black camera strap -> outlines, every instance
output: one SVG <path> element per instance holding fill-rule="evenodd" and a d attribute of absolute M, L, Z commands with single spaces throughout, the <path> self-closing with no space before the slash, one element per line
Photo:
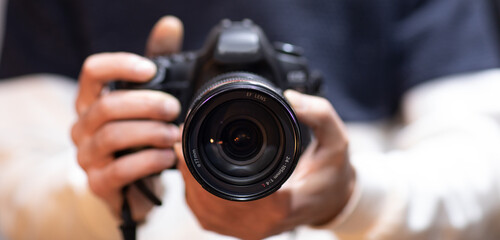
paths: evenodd
<path fill-rule="evenodd" d="M 122 234 L 124 240 L 135 240 L 136 236 L 137 222 L 133 218 L 132 214 L 132 210 L 128 201 L 127 196 L 128 190 L 132 186 L 128 185 L 122 188 L 122 192 L 123 202 L 121 212 L 122 223 L 120 227 Z M 143 179 L 139 179 L 132 184 L 137 187 L 140 192 L 150 201 L 155 205 L 158 206 L 162 205 L 161 200 L 144 184 Z"/>
<path fill-rule="evenodd" d="M 139 179 L 131 184 L 123 187 L 121 192 L 123 200 L 121 212 L 122 223 L 120 227 L 124 240 L 135 240 L 136 236 L 137 222 L 133 218 L 132 214 L 132 210 L 127 198 L 127 194 L 129 190 L 132 185 L 136 187 L 147 199 L 155 205 L 158 206 L 162 205 L 161 200 L 148 188 L 144 182 L 144 179 Z M 116 152 L 114 155 L 116 159 L 117 158 L 139 150 L 146 149 L 144 148 L 136 148 L 132 149 L 128 149 Z M 160 172 L 149 176 L 148 177 L 160 176 Z"/>
<path fill-rule="evenodd" d="M 124 240 L 135 240 L 136 238 L 136 231 L 137 223 L 133 220 L 132 215 L 131 209 L 128 202 L 127 195 L 128 190 L 130 186 L 128 185 L 122 189 L 123 202 L 121 216 L 123 221 L 121 226 L 120 227 L 123 237 Z"/>

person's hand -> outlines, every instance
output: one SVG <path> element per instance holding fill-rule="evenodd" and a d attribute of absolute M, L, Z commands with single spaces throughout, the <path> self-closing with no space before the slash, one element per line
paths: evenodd
<path fill-rule="evenodd" d="M 79 90 L 76 102 L 76 110 L 79 118 L 72 128 L 72 138 L 78 150 L 78 162 L 87 174 L 90 189 L 110 206 L 114 213 L 118 214 L 123 200 L 120 194 L 122 187 L 144 177 L 159 172 L 174 165 L 176 160 L 172 147 L 174 143 L 180 139 L 180 130 L 173 124 L 169 123 L 177 118 L 180 111 L 180 103 L 172 96 L 163 92 L 148 90 L 137 90 L 131 91 L 123 90 L 103 93 L 104 86 L 110 81 L 121 79 L 136 82 L 146 82 L 156 74 L 156 65 L 146 58 L 130 53 L 100 53 L 88 57 L 83 65 L 79 78 Z M 181 22 L 175 17 L 164 17 L 156 24 L 151 33 L 147 46 L 147 55 L 151 56 L 179 51 L 183 35 L 183 28 Z M 152 206 L 134 187 L 127 195 L 132 209 L 134 219 L 138 220 L 143 219 L 148 211 Z M 115 159 L 114 153 L 120 150 L 148 146 L 153 147 L 126 155 Z"/>
<path fill-rule="evenodd" d="M 245 239 L 260 239 L 292 229 L 297 226 L 305 224 L 314 225 L 324 224 L 338 215 L 347 203 L 354 188 L 355 172 L 349 161 L 347 152 L 348 142 L 343 124 L 331 105 L 326 99 L 318 97 L 305 95 L 289 90 L 284 93 L 292 105 L 300 121 L 312 128 L 315 138 L 301 157 L 293 174 L 280 190 L 262 199 L 248 202 L 235 202 L 222 199 L 211 194 L 202 188 L 191 175 L 184 161 L 180 144 L 176 144 L 174 148 L 179 159 L 178 167 L 182 172 L 186 186 L 186 201 L 198 219 L 203 228 L 223 234 Z"/>

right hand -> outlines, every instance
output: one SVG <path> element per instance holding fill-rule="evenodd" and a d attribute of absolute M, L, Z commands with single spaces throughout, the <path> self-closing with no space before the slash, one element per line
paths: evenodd
<path fill-rule="evenodd" d="M 342 121 L 329 101 L 324 98 L 299 93 L 291 90 L 286 90 L 285 95 L 291 104 L 299 120 L 311 128 L 315 137 L 302 155 L 293 173 L 284 185 L 276 192 L 264 198 L 253 201 L 243 202 L 225 200 L 214 195 L 205 190 L 190 173 L 184 160 L 181 144 L 177 143 L 175 148 L 178 159 L 178 168 L 182 173 L 185 183 L 186 201 L 202 227 L 211 231 L 243 239 L 262 239 L 272 235 L 293 229 L 301 225 L 321 225 L 332 221 L 346 206 L 352 194 L 356 180 L 355 171 L 349 160 L 348 153 L 348 136 Z"/>
<path fill-rule="evenodd" d="M 78 150 L 78 162 L 87 175 L 90 188 L 94 193 L 108 204 L 114 213 L 118 216 L 123 200 L 121 196 L 121 190 L 124 186 L 144 177 L 160 172 L 175 165 L 175 155 L 172 149 L 173 144 L 180 140 L 180 131 L 178 127 L 170 122 L 176 119 L 180 111 L 180 102 L 172 96 L 162 92 L 150 90 L 122 90 L 103 94 L 102 91 L 107 82 L 119 79 L 135 82 L 146 82 L 154 76 L 156 71 L 156 66 L 148 59 L 134 54 L 123 53 L 100 53 L 88 57 L 83 65 L 79 78 L 79 90 L 76 102 L 76 107 L 78 118 L 72 129 L 72 138 Z M 147 51 L 148 56 L 172 53 L 178 51 L 182 42 L 183 32 L 182 23 L 175 17 L 163 17 L 154 27 L 148 40 Z M 134 187 L 127 196 L 132 209 L 133 218 L 137 220 L 143 219 L 152 206 Z M 152 148 L 139 151 L 114 159 L 114 153 L 118 151 L 142 146 L 152 146 Z"/>

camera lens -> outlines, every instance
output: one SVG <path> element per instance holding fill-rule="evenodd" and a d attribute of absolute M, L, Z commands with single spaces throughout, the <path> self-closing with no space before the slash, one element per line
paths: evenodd
<path fill-rule="evenodd" d="M 222 129 L 221 137 L 223 146 L 222 148 L 226 155 L 237 161 L 245 161 L 252 157 L 256 155 L 257 153 L 262 147 L 263 142 L 261 129 L 253 122 L 248 120 L 237 120 L 230 123 Z"/>
<path fill-rule="evenodd" d="M 283 132 L 279 126 L 279 121 L 273 117 L 270 109 L 265 105 L 255 101 L 247 99 L 235 99 L 231 99 L 213 107 L 209 114 L 205 117 L 200 126 L 200 132 L 198 145 L 202 151 L 200 151 L 200 155 L 204 160 L 205 165 L 212 175 L 224 182 L 235 185 L 242 186 L 254 183 L 266 177 L 277 163 L 277 157 L 281 154 L 283 139 Z M 227 96 L 234 94 L 234 90 L 224 94 Z"/>
<path fill-rule="evenodd" d="M 293 171 L 299 157 L 300 141 L 300 129 L 293 111 L 282 95 L 267 81 L 259 76 L 247 73 L 230 73 L 218 77 L 209 82 L 195 98 L 187 115 L 182 139 L 185 159 L 188 167 L 195 179 L 207 190 L 213 194 L 226 199 L 242 201 L 259 199 L 270 194 L 278 189 L 288 178 Z"/>

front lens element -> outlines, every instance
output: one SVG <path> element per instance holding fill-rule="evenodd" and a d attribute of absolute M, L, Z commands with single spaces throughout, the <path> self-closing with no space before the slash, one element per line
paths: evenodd
<path fill-rule="evenodd" d="M 259 152 L 263 145 L 262 131 L 254 122 L 247 120 L 237 120 L 230 123 L 222 129 L 221 140 L 222 138 L 222 148 L 226 155 L 232 158 L 237 161 L 245 161 L 250 159 L 256 155 Z"/>
<path fill-rule="evenodd" d="M 246 185 L 261 181 L 270 173 L 279 160 L 281 154 L 284 138 L 281 125 L 277 119 L 273 117 L 271 110 L 265 105 L 253 100 L 245 99 L 235 99 L 215 106 L 204 120 L 200 128 L 201 132 L 199 145 L 202 151 L 200 153 L 208 170 L 216 177 L 221 180 L 228 183 L 238 185 Z"/>
<path fill-rule="evenodd" d="M 257 200 L 278 190 L 291 174 L 299 158 L 300 140 L 300 132 L 298 123 L 292 109 L 281 94 L 268 82 L 260 77 L 249 73 L 232 73 L 216 78 L 210 83 L 197 95 L 190 108 L 185 123 L 183 134 L 183 149 L 187 165 L 194 178 L 207 190 L 213 194 L 225 199 L 240 201 Z"/>

